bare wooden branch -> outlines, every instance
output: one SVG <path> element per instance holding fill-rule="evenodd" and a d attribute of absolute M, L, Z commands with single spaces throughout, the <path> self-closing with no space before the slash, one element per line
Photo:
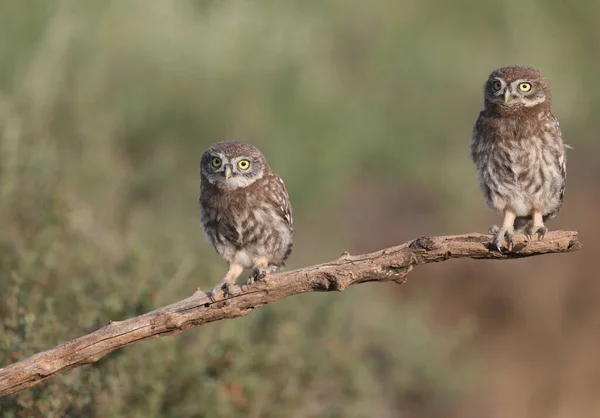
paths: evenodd
<path fill-rule="evenodd" d="M 581 248 L 577 232 L 555 231 L 547 234 L 544 240 L 525 242 L 522 237 L 516 238 L 514 251 L 502 254 L 488 250 L 490 236 L 476 233 L 452 236 L 422 237 L 407 243 L 368 254 L 352 256 L 346 252 L 338 259 L 331 262 L 269 276 L 264 280 L 238 290 L 235 295 L 223 300 L 211 301 L 204 292 L 198 291 L 191 297 L 140 316 L 122 321 L 113 321 L 96 331 L 0 369 L 0 396 L 10 395 L 36 385 L 68 370 L 97 361 L 109 353 L 126 345 L 155 336 L 173 335 L 194 327 L 219 320 L 244 316 L 261 306 L 295 294 L 316 291 L 341 291 L 353 284 L 376 281 L 383 282 L 392 281 L 404 283 L 413 266 L 456 258 L 493 259 L 511 259 L 553 253 L 571 252 Z"/>

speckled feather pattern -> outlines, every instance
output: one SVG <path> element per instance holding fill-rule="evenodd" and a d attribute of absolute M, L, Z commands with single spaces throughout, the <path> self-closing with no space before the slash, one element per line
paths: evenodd
<path fill-rule="evenodd" d="M 254 164 L 261 167 L 262 173 L 249 186 L 230 189 L 225 189 L 209 181 L 203 173 L 201 177 L 200 203 L 201 211 L 201 222 L 208 239 L 214 246 L 219 255 L 230 263 L 235 262 L 251 269 L 259 257 L 266 257 L 271 266 L 282 266 L 291 253 L 293 225 L 291 206 L 286 188 L 282 179 L 272 172 L 263 155 L 254 147 L 247 144 L 230 142 L 216 144 L 210 150 L 216 149 L 228 155 L 242 155 L 249 156 Z"/>
<path fill-rule="evenodd" d="M 523 106 L 506 107 L 486 100 L 486 106 L 481 112 L 474 126 L 470 150 L 471 156 L 476 165 L 480 185 L 488 205 L 493 209 L 500 212 L 507 210 L 514 212 L 517 216 L 515 223 L 517 229 L 524 228 L 533 211 L 541 211 L 544 217 L 544 221 L 554 216 L 563 204 L 566 176 L 566 155 L 559 124 L 551 112 L 549 86 L 537 70 L 526 67 L 509 67 L 504 72 L 500 70 L 493 73 L 490 78 L 499 75 L 508 81 L 529 78 L 539 81 L 540 89 L 546 96 L 546 101 L 529 107 Z"/>

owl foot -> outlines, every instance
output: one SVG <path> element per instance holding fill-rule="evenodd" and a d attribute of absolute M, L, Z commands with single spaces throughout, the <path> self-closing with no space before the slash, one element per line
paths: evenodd
<path fill-rule="evenodd" d="M 504 218 L 503 223 L 501 227 L 497 229 L 493 236 L 491 244 L 491 248 L 496 250 L 502 254 L 501 245 L 503 237 L 506 242 L 506 246 L 508 251 L 514 250 L 514 223 L 516 218 L 516 214 L 509 210 L 504 211 Z M 496 229 L 493 226 L 492 229 Z"/>
<path fill-rule="evenodd" d="M 533 222 L 527 232 L 530 237 L 534 234 L 536 234 L 539 240 L 543 240 L 545 236 L 548 231 L 547 227 L 544 225 L 543 216 L 543 212 L 535 211 L 532 216 Z"/>
<path fill-rule="evenodd" d="M 247 281 L 247 285 L 250 285 L 254 283 L 254 281 L 263 280 L 269 274 L 277 270 L 277 266 L 269 266 L 267 267 L 257 267 L 252 270 L 252 272 Z"/>
<path fill-rule="evenodd" d="M 546 226 L 541 226 L 535 232 L 538 237 L 538 240 L 543 240 L 548 230 Z"/>
<path fill-rule="evenodd" d="M 227 283 L 221 283 L 213 288 L 208 295 L 211 301 L 214 302 L 218 299 L 228 298 L 226 297 L 234 296 L 233 288 L 235 285 Z"/>
<path fill-rule="evenodd" d="M 536 228 L 532 226 L 526 230 L 525 234 L 528 241 L 531 241 L 534 234 L 538 236 L 538 240 L 543 240 L 545 236 L 548 231 L 547 226 L 543 225 Z"/>
<path fill-rule="evenodd" d="M 261 280 L 265 278 L 267 274 L 267 270 L 258 268 L 253 270 L 247 281 L 247 285 L 249 285 L 253 284 L 256 280 Z"/>
<path fill-rule="evenodd" d="M 243 265 L 231 262 L 229 266 L 229 269 L 222 282 L 211 290 L 210 295 L 211 293 L 210 299 L 214 302 L 216 296 L 222 294 L 223 297 L 230 296 L 234 296 L 234 293 L 232 291 L 236 283 L 236 280 L 244 270 Z"/>
<path fill-rule="evenodd" d="M 503 228 L 499 228 L 495 233 L 492 239 L 492 243 L 491 244 L 492 248 L 496 250 L 502 254 L 503 252 L 501 248 L 502 238 L 506 241 L 506 245 L 507 251 L 512 251 L 514 248 L 514 234 L 512 231 L 504 230 Z"/>

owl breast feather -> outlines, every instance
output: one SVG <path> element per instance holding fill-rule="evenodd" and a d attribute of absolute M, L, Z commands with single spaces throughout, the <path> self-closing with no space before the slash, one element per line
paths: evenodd
<path fill-rule="evenodd" d="M 471 155 L 477 167 L 480 184 L 489 206 L 498 211 L 511 210 L 519 216 L 529 216 L 533 210 L 538 210 L 547 215 L 555 213 L 562 204 L 562 192 L 564 188 L 564 149 L 561 136 L 556 124 L 544 123 L 546 118 L 536 118 L 536 124 L 529 121 L 523 129 L 519 129 L 518 119 L 501 121 L 497 118 L 487 118 L 482 114 L 475 127 L 471 148 Z M 532 129 L 535 124 L 539 129 Z"/>

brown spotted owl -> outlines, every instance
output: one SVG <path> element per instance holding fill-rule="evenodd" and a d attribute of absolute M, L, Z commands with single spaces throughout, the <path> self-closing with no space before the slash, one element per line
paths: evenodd
<path fill-rule="evenodd" d="M 229 269 L 221 284 L 213 289 L 211 293 L 213 298 L 222 291 L 226 294 L 231 294 L 231 288 L 245 268 L 253 269 L 248 284 L 252 283 L 254 279 L 261 279 L 269 273 L 284 265 L 292 250 L 292 211 L 287 191 L 283 180 L 273 172 L 262 153 L 254 146 L 238 141 L 217 142 L 202 154 L 200 166 L 201 177 L 200 196 L 201 222 L 206 235 L 220 256 L 226 260 L 229 265 Z"/>
<path fill-rule="evenodd" d="M 530 240 L 534 233 L 542 240 L 547 231 L 545 222 L 556 215 L 563 203 L 566 178 L 566 151 L 558 121 L 551 112 L 551 93 L 549 83 L 537 69 L 524 66 L 508 66 L 496 70 L 491 73 L 484 87 L 484 106 L 474 126 L 470 150 L 471 157 L 476 165 L 480 185 L 488 205 L 505 216 L 501 228 L 493 227 L 492 247 L 501 252 L 502 238 L 506 240 L 507 248 L 512 249 L 514 233 L 524 232 Z"/>

